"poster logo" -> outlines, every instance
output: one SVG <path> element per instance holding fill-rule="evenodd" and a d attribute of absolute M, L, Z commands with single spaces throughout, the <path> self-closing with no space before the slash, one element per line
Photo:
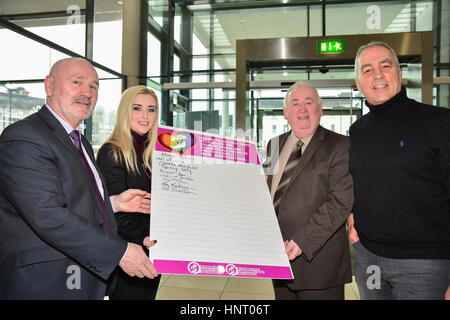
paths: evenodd
<path fill-rule="evenodd" d="M 185 154 L 194 147 L 197 141 L 195 136 L 193 133 L 185 132 L 176 132 L 171 133 L 167 132 L 163 132 L 158 135 L 158 141 L 161 146 L 168 150 L 181 154 Z"/>
<path fill-rule="evenodd" d="M 200 265 L 196 262 L 190 262 L 187 267 L 188 271 L 192 274 L 196 274 L 200 272 L 201 270 L 201 269 Z"/>
<path fill-rule="evenodd" d="M 233 264 L 228 264 L 225 268 L 227 273 L 232 276 L 237 275 L 238 273 L 238 268 Z"/>

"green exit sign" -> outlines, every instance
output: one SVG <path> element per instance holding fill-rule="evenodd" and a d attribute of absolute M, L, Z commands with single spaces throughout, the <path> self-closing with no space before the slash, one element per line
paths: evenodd
<path fill-rule="evenodd" d="M 327 40 L 323 41 L 318 41 L 318 53 L 320 54 L 337 53 L 341 53 L 345 52 L 345 40 Z"/>

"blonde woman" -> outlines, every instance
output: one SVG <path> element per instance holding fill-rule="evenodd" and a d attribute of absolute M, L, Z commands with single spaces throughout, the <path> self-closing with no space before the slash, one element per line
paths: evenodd
<path fill-rule="evenodd" d="M 155 146 L 157 125 L 159 114 L 158 100 L 153 90 L 143 86 L 135 86 L 127 89 L 123 94 L 117 112 L 115 126 L 111 135 L 100 148 L 97 158 L 97 162 L 105 178 L 109 195 L 119 194 L 123 191 L 131 188 L 144 190 L 151 193 L 151 156 Z M 116 289 L 109 298 L 113 300 L 132 299 L 136 300 L 141 299 L 154 300 L 160 279 L 160 275 L 154 279 L 131 277 L 121 270 L 117 270 L 118 278 Z M 142 245 L 144 238 L 149 235 L 150 216 L 148 214 L 115 212 L 118 225 L 118 234 L 127 241 Z"/>

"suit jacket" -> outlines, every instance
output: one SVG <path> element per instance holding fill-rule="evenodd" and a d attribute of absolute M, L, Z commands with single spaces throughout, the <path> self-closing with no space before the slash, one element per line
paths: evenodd
<path fill-rule="evenodd" d="M 113 152 L 113 145 L 110 143 L 106 143 L 99 149 L 97 157 L 97 163 L 105 177 L 107 187 L 110 194 L 115 195 L 120 193 L 130 188 L 143 190 L 151 192 L 148 178 L 141 163 L 138 160 L 138 173 L 131 173 L 127 171 L 124 159 L 121 152 L 118 162 L 114 161 Z M 138 244 L 142 246 L 144 238 L 149 235 L 150 219 L 150 215 L 139 213 L 133 213 L 115 212 L 118 227 L 118 231 L 122 238 L 130 242 Z"/>
<path fill-rule="evenodd" d="M 284 240 L 293 240 L 302 250 L 302 255 L 291 261 L 291 265 L 295 279 L 287 281 L 287 285 L 293 290 L 314 289 L 325 289 L 339 286 L 352 281 L 348 239 L 345 227 L 346 218 L 351 211 L 354 199 L 352 178 L 349 171 L 349 139 L 319 126 L 302 155 L 295 171 L 280 200 L 278 220 L 282 234 Z M 267 148 L 268 164 L 277 164 L 278 156 L 284 145 L 290 132 L 270 140 Z M 268 175 L 268 182 L 269 189 L 272 184 L 272 175 Z"/>
<path fill-rule="evenodd" d="M 111 224 L 112 232 L 105 230 L 100 207 L 96 198 L 92 184 L 76 148 L 64 128 L 45 106 L 40 111 L 6 128 L 0 139 L 0 299 L 104 299 L 107 280 L 127 249 L 127 242 L 116 235 L 116 226 L 106 186 L 103 181 L 104 196 Z M 88 141 L 82 136 L 82 142 L 92 161 L 95 164 L 93 151 Z"/>

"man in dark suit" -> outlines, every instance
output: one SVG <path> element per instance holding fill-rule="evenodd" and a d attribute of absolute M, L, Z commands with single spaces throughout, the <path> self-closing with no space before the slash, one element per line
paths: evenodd
<path fill-rule="evenodd" d="M 82 121 L 90 115 L 96 104 L 99 84 L 97 73 L 90 63 L 80 58 L 71 58 L 58 61 L 45 79 L 46 103 L 40 111 L 6 128 L 0 138 L 0 299 L 104 299 L 108 279 L 117 265 L 132 276 L 154 278 L 158 273 L 139 245 L 129 243 L 117 236 L 113 210 L 150 212 L 149 201 L 145 199 L 147 192 L 139 190 L 128 190 L 110 200 L 103 178 L 96 165 L 92 148 L 88 141 L 76 131 Z"/>
<path fill-rule="evenodd" d="M 268 160 L 265 165 L 268 183 L 280 227 L 285 244 L 286 252 L 291 263 L 294 276 L 294 280 L 274 280 L 275 299 L 344 299 L 344 284 L 352 281 L 349 247 L 345 225 L 345 221 L 351 210 L 353 203 L 353 184 L 349 169 L 349 142 L 348 138 L 323 128 L 319 124 L 322 113 L 322 106 L 316 89 L 298 82 L 289 89 L 285 98 L 284 115 L 292 130 L 269 141 L 267 148 Z"/>

